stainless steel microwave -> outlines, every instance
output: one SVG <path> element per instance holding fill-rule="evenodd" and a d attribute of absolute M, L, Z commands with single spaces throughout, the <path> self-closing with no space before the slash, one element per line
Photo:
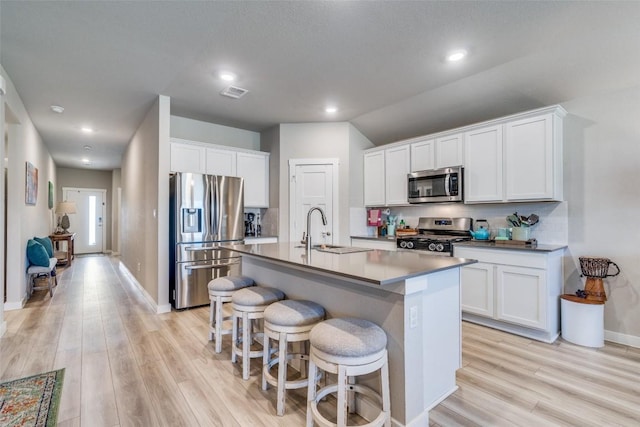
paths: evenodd
<path fill-rule="evenodd" d="M 434 170 L 422 171 L 415 172 L 408 174 L 408 199 L 409 203 L 414 203 L 459 202 L 463 201 L 463 166 L 452 167 Z"/>

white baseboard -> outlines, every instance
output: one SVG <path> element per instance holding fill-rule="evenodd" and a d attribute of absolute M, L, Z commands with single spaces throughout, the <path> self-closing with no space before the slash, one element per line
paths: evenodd
<path fill-rule="evenodd" d="M 614 342 L 620 344 L 638 348 L 640 348 L 640 337 L 632 335 L 624 334 L 612 331 L 604 330 L 604 339 L 607 341 Z"/>
<path fill-rule="evenodd" d="M 132 283 L 136 285 L 141 292 L 147 302 L 153 310 L 155 312 L 158 314 L 169 312 L 172 310 L 170 304 L 167 309 L 166 305 L 158 306 L 156 302 L 141 284 L 137 280 L 124 264 L 123 262 L 119 262 L 119 268 L 128 278 Z"/>
<path fill-rule="evenodd" d="M 167 304 L 163 305 L 157 306 L 156 313 L 159 314 L 171 312 L 171 304 Z"/>
<path fill-rule="evenodd" d="M 25 297 L 22 301 L 14 302 L 5 302 L 4 305 L 4 311 L 20 310 L 21 309 L 26 305 L 26 299 Z"/>

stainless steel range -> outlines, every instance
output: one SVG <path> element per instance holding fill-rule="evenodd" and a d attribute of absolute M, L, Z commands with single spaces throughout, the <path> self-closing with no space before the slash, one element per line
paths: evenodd
<path fill-rule="evenodd" d="M 453 243 L 463 241 L 471 240 L 471 235 L 468 231 L 472 229 L 473 218 L 453 218 L 431 217 L 420 217 L 418 225 L 419 235 L 399 237 L 397 240 L 397 247 L 401 249 L 412 250 L 418 250 L 430 252 L 436 255 L 449 256 L 453 256 Z"/>

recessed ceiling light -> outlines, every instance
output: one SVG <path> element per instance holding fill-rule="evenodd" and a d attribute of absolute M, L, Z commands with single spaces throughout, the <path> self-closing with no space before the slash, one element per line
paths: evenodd
<path fill-rule="evenodd" d="M 449 52 L 447 56 L 447 60 L 450 62 L 454 62 L 459 61 L 463 59 L 467 56 L 468 52 L 463 49 L 459 49 L 461 50 L 457 50 Z"/>
<path fill-rule="evenodd" d="M 92 162 L 88 159 L 84 158 L 83 157 L 82 162 L 85 165 L 90 165 L 91 163 Z"/>
<path fill-rule="evenodd" d="M 90 127 L 85 127 L 87 126 L 83 127 L 82 126 L 81 130 L 86 133 L 93 133 L 94 131 L 94 129 Z"/>
<path fill-rule="evenodd" d="M 235 81 L 236 77 L 236 75 L 230 72 L 221 72 L 219 75 L 220 79 L 221 79 L 224 81 L 230 82 Z"/>
<path fill-rule="evenodd" d="M 54 113 L 61 114 L 64 112 L 64 107 L 57 105 L 51 105 L 50 108 Z"/>
<path fill-rule="evenodd" d="M 332 114 L 337 112 L 337 107 L 333 106 L 328 106 L 330 107 L 326 107 L 325 110 L 326 113 Z"/>

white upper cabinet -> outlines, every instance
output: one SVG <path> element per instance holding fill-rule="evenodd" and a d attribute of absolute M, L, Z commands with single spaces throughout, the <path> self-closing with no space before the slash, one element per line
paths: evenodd
<path fill-rule="evenodd" d="M 205 154 L 205 148 L 197 145 L 178 143 L 171 143 L 170 148 L 170 167 L 172 172 L 206 173 Z"/>
<path fill-rule="evenodd" d="M 407 190 L 408 183 L 407 176 L 410 170 L 411 148 L 409 144 L 396 146 L 385 150 L 378 150 L 364 153 L 364 206 L 408 205 Z"/>
<path fill-rule="evenodd" d="M 385 154 L 383 150 L 370 152 L 364 154 L 364 202 L 365 206 L 383 206 L 385 203 Z"/>
<path fill-rule="evenodd" d="M 463 148 L 464 133 L 458 133 L 436 138 L 435 143 L 435 168 L 438 169 L 447 167 L 464 165 Z"/>
<path fill-rule="evenodd" d="M 411 151 L 410 155 L 411 161 L 411 172 L 414 172 L 435 169 L 435 139 L 428 139 L 421 141 L 415 142 L 411 144 Z"/>
<path fill-rule="evenodd" d="M 410 170 L 410 145 L 405 145 L 388 149 L 384 151 L 385 155 L 385 167 L 386 171 L 385 178 L 385 199 L 386 205 L 408 205 L 408 199 L 407 195 L 408 187 L 408 180 L 407 176 Z"/>
<path fill-rule="evenodd" d="M 504 149 L 506 186 L 506 199 L 510 201 L 545 200 L 562 200 L 562 129 L 561 120 L 554 114 L 549 113 L 540 116 L 523 119 L 506 123 L 505 128 L 505 145 Z"/>
<path fill-rule="evenodd" d="M 558 106 L 518 115 L 512 118 L 508 118 L 490 126 L 475 126 L 465 133 L 464 153 L 465 159 L 464 183 L 465 195 L 465 203 L 480 203 L 542 201 L 561 201 L 563 197 L 562 156 L 562 118 L 567 112 Z"/>
<path fill-rule="evenodd" d="M 244 203 L 245 207 L 269 207 L 269 155 L 266 153 L 257 153 L 237 152 L 237 176 L 242 176 L 245 180 L 244 187 Z"/>
<path fill-rule="evenodd" d="M 470 131 L 465 134 L 464 149 L 465 166 L 464 171 L 464 198 L 466 202 L 499 202 L 503 200 L 503 125 L 496 125 Z"/>
<path fill-rule="evenodd" d="M 186 172 L 228 176 L 236 176 L 244 178 L 244 206 L 258 208 L 269 207 L 269 153 L 259 151 L 235 149 L 231 147 L 217 146 L 211 144 L 187 141 L 176 138 L 172 138 L 170 146 L 171 157 L 170 162 L 172 172 Z"/>
<path fill-rule="evenodd" d="M 206 173 L 211 175 L 234 176 L 238 176 L 236 173 L 236 157 L 237 153 L 235 151 L 219 149 L 206 148 Z"/>

